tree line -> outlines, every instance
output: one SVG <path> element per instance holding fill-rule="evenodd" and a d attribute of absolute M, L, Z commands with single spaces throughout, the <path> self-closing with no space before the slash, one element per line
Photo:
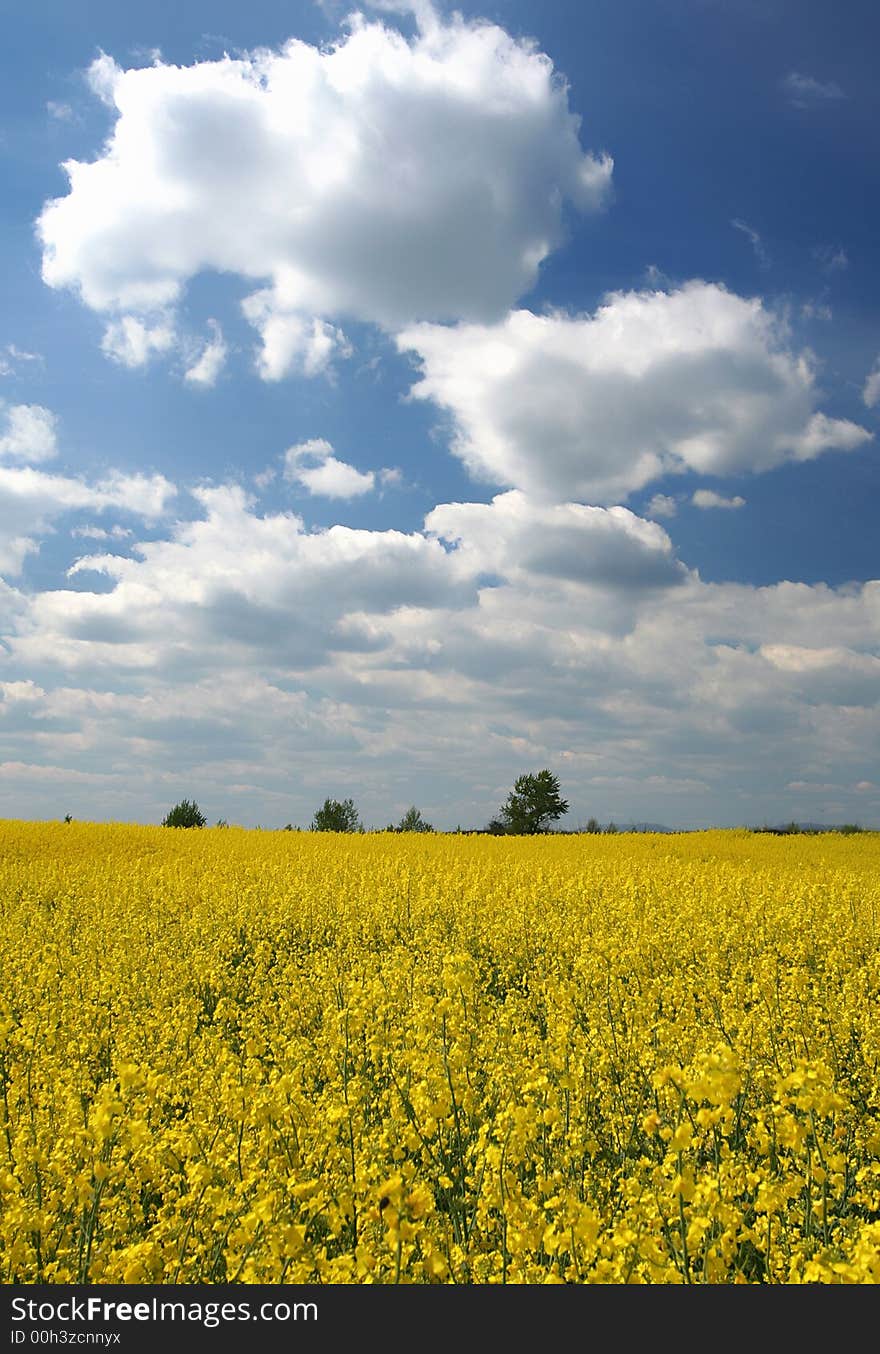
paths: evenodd
<path fill-rule="evenodd" d="M 497 814 L 482 831 L 495 835 L 534 835 L 549 831 L 554 823 L 569 812 L 569 802 L 561 796 L 559 778 L 547 768 L 519 776 Z M 351 797 L 340 800 L 328 797 L 315 811 L 309 826 L 310 831 L 353 833 L 366 831 L 358 809 Z M 201 828 L 207 825 L 206 817 L 194 799 L 183 799 L 173 806 L 162 820 L 161 826 L 179 828 Z M 433 824 L 427 822 L 418 808 L 412 804 L 396 825 L 390 822 L 384 831 L 403 833 L 434 832 Z M 602 831 L 594 818 L 587 825 L 586 831 Z M 229 826 L 225 819 L 219 819 L 216 827 Z M 296 830 L 292 823 L 287 823 L 285 830 Z M 615 830 L 611 823 L 607 830 Z"/>

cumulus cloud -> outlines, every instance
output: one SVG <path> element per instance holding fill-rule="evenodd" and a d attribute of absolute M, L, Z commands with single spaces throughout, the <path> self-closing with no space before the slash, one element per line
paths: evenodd
<path fill-rule="evenodd" d="M 685 822 L 743 822 L 783 816 L 778 798 L 790 782 L 832 781 L 871 814 L 870 792 L 847 788 L 873 781 L 872 755 L 880 729 L 880 582 L 842 588 L 783 583 L 770 587 L 705 583 L 677 560 L 664 529 L 625 510 L 539 502 L 513 490 L 487 503 L 447 503 L 429 513 L 423 532 L 309 530 L 295 514 L 260 514 L 241 488 L 224 486 L 197 490 L 200 519 L 173 523 L 164 537 L 80 560 L 73 568 L 76 587 L 31 595 L 6 593 L 4 682 L 0 686 L 0 753 L 11 767 L 47 766 L 118 776 L 103 797 L 89 790 L 90 812 L 116 818 L 125 803 L 143 818 L 145 796 L 155 794 L 162 813 L 181 777 L 203 800 L 225 790 L 215 812 L 244 821 L 306 821 L 334 773 L 344 778 L 370 822 L 385 822 L 389 798 L 418 803 L 442 825 L 482 825 L 496 810 L 514 775 L 533 765 L 559 768 L 576 814 Z M 27 771 L 10 772 L 9 791 L 29 805 Z M 95 571 L 104 577 L 100 592 L 87 590 Z"/>
<path fill-rule="evenodd" d="M 677 501 L 675 497 L 658 493 L 652 496 L 646 508 L 647 515 L 652 518 L 674 518 L 677 513 Z"/>
<path fill-rule="evenodd" d="M 481 601 L 481 588 L 504 591 L 517 621 L 501 620 L 498 638 L 506 650 L 538 617 L 545 628 L 552 613 L 567 625 L 578 608 L 578 630 L 620 632 L 633 623 L 639 600 L 681 587 L 689 576 L 662 528 L 625 510 L 531 503 L 520 491 L 500 495 L 490 504 L 445 504 L 427 516 L 424 532 L 368 531 L 338 527 L 312 532 L 293 514 L 258 514 L 250 497 L 237 485 L 195 490 L 204 518 L 175 524 L 168 538 L 134 543 L 125 556 L 108 553 L 83 556 L 70 570 L 80 587 L 39 595 L 15 646 L 22 659 L 74 668 L 150 670 L 191 680 L 223 659 L 224 671 L 252 669 L 255 658 L 276 668 L 291 666 L 305 671 L 345 654 L 345 663 L 399 649 L 389 660 L 393 669 L 407 652 L 430 654 L 448 627 L 454 637 L 457 616 L 491 628 L 499 605 Z M 305 457 L 330 461 L 330 443 L 317 441 L 295 449 L 294 467 Z M 96 572 L 112 582 L 110 591 L 89 592 L 81 583 Z M 459 635 L 450 651 L 471 641 Z"/>
<path fill-rule="evenodd" d="M 352 349 L 342 329 L 319 318 L 307 319 L 284 305 L 278 296 L 262 289 L 243 302 L 243 311 L 260 334 L 261 344 L 256 361 L 257 370 L 265 381 L 278 381 L 295 372 L 311 377 L 329 370 L 334 358 L 346 358 L 352 355 Z"/>
<path fill-rule="evenodd" d="M 39 462 L 53 458 L 57 453 L 57 417 L 51 410 L 38 405 L 22 405 L 4 406 L 0 402 L 0 412 L 5 422 L 5 428 L 0 435 L 0 457 L 31 462 Z"/>
<path fill-rule="evenodd" d="M 116 582 L 111 593 L 43 594 L 30 648 L 49 649 L 53 632 L 70 662 L 107 644 L 108 663 L 124 662 L 127 643 L 136 663 L 165 664 L 184 654 L 233 663 L 235 652 L 263 652 L 310 666 L 326 651 L 370 648 L 377 641 L 356 620 L 362 612 L 381 615 L 403 605 L 430 607 L 443 603 L 460 604 L 475 590 L 438 541 L 417 533 L 359 531 L 337 526 L 318 532 L 306 532 L 302 519 L 292 514 L 255 515 L 252 502 L 239 486 L 195 489 L 194 494 L 206 514 L 203 520 L 178 523 L 171 538 L 134 544 L 131 558 L 108 554 L 87 556 L 75 564 L 71 573 L 100 572 Z"/>
<path fill-rule="evenodd" d="M 209 323 L 210 338 L 206 341 L 197 357 L 185 372 L 185 380 L 194 385 L 209 388 L 214 385 L 226 362 L 227 348 L 220 326 L 216 320 L 210 318 Z"/>
<path fill-rule="evenodd" d="M 149 347 L 145 316 L 176 306 L 189 279 L 208 269 L 236 275 L 258 284 L 244 311 L 263 337 L 262 372 L 274 380 L 299 360 L 304 371 L 319 370 L 343 342 L 331 320 L 345 316 L 390 327 L 418 319 L 491 321 L 535 284 L 541 262 L 562 238 L 564 204 L 595 212 L 609 199 L 611 157 L 584 151 L 565 83 L 533 41 L 512 36 L 494 23 L 437 15 L 429 5 L 419 5 L 414 37 L 355 14 L 337 43 L 322 49 L 293 38 L 280 49 L 174 67 L 157 57 L 149 67 L 124 70 L 105 54 L 90 67 L 91 88 L 117 116 L 111 135 L 94 162 L 66 161 L 69 193 L 46 203 L 38 222 L 46 283 L 74 289 L 93 310 L 142 321 L 138 332 L 116 319 L 107 351 L 132 362 Z"/>
<path fill-rule="evenodd" d="M 39 537 L 50 530 L 52 521 L 70 511 L 116 509 L 130 512 L 143 520 L 154 521 L 161 516 L 175 488 L 163 476 L 126 475 L 115 471 L 93 484 L 63 475 L 53 475 L 31 467 L 0 467 L 0 572 L 10 577 L 20 573 L 26 555 L 38 549 Z"/>
<path fill-rule="evenodd" d="M 711 509 L 716 508 L 730 510 L 738 509 L 744 506 L 746 501 L 743 497 L 738 495 L 730 497 L 726 497 L 711 490 L 703 489 L 697 489 L 693 494 L 691 500 L 694 506 L 703 509 Z"/>
<path fill-rule="evenodd" d="M 168 352 L 174 347 L 176 338 L 173 326 L 166 318 L 151 324 L 143 321 L 132 315 L 125 315 L 121 319 L 107 324 L 101 346 L 105 354 L 119 364 L 128 368 L 144 367 L 154 355 Z"/>
<path fill-rule="evenodd" d="M 422 373 L 411 395 L 434 402 L 453 417 L 452 449 L 473 475 L 486 482 L 520 488 L 535 497 L 614 503 L 666 473 L 692 471 L 716 475 L 759 472 L 789 461 L 808 460 L 828 450 L 851 450 L 873 436 L 859 425 L 815 411 L 817 392 L 811 355 L 792 351 L 784 325 L 757 298 L 743 299 L 717 284 L 693 281 L 672 292 L 650 291 L 611 294 L 593 315 L 537 314 L 518 309 L 496 325 L 414 325 L 399 334 L 398 349 L 415 353 Z"/>
<path fill-rule="evenodd" d="M 333 457 L 329 458 L 316 466 L 300 468 L 295 477 L 312 495 L 338 499 L 351 499 L 372 491 L 375 486 L 375 477 L 373 472 L 360 472 L 354 467 Z"/>
<path fill-rule="evenodd" d="M 312 495 L 338 499 L 350 499 L 370 492 L 375 488 L 376 478 L 374 471 L 362 472 L 351 465 L 335 458 L 331 444 L 323 439 L 312 439 L 287 449 L 284 460 L 284 476 L 286 480 L 300 484 Z"/>
<path fill-rule="evenodd" d="M 520 491 L 513 490 L 495 497 L 491 504 L 458 503 L 441 505 L 428 514 L 425 525 L 428 532 L 458 547 L 459 557 L 475 574 L 496 573 L 514 581 L 529 576 L 604 587 L 638 591 L 666 588 L 684 581 L 687 571 L 674 555 L 670 538 L 660 526 L 642 519 L 623 507 L 602 508 L 570 503 L 550 506 L 533 503 Z"/>

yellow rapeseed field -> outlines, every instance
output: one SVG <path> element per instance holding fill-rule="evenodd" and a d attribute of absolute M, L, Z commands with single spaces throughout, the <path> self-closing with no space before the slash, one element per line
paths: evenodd
<path fill-rule="evenodd" d="M 522 839 L 456 835 L 335 834 L 0 822 L 0 1280 L 6 1284 L 719 1283 L 875 1283 L 880 1281 L 880 835 L 775 837 L 732 831 L 674 835 L 564 835 Z"/>

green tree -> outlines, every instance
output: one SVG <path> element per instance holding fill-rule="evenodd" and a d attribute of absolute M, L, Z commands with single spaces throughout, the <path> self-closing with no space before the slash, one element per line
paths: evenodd
<path fill-rule="evenodd" d="M 424 820 L 420 810 L 414 805 L 407 810 L 394 830 L 398 832 L 433 832 L 433 826 Z"/>
<path fill-rule="evenodd" d="M 561 798 L 559 779 L 548 768 L 533 774 L 526 774 L 518 777 L 505 803 L 498 813 L 506 832 L 518 835 L 531 835 L 547 831 L 550 824 L 567 813 L 569 806 L 568 801 Z"/>
<path fill-rule="evenodd" d="M 205 826 L 206 820 L 195 801 L 184 799 L 174 806 L 166 815 L 162 822 L 162 826 L 171 827 L 191 828 L 195 827 L 200 828 Z"/>
<path fill-rule="evenodd" d="M 352 799 L 338 800 L 327 798 L 322 806 L 315 812 L 310 827 L 312 831 L 346 832 L 350 833 L 362 831 L 362 826 L 358 811 Z"/>

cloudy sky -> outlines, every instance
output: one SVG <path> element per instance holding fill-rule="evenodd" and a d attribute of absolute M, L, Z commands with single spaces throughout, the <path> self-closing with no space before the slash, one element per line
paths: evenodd
<path fill-rule="evenodd" d="M 573 828 L 590 818 L 698 827 L 806 820 L 880 827 L 880 560 L 878 556 L 880 358 L 878 14 L 872 0 L 610 0 L 429 4 L 189 0 L 184 4 L 43 1 L 6 16 L 2 82 L 0 256 L 0 815 L 157 822 L 178 798 L 196 798 L 210 821 L 306 826 L 324 797 L 353 797 L 367 826 L 384 827 L 414 803 L 439 828 L 484 826 L 520 773 L 550 767 L 559 775 Z"/>

